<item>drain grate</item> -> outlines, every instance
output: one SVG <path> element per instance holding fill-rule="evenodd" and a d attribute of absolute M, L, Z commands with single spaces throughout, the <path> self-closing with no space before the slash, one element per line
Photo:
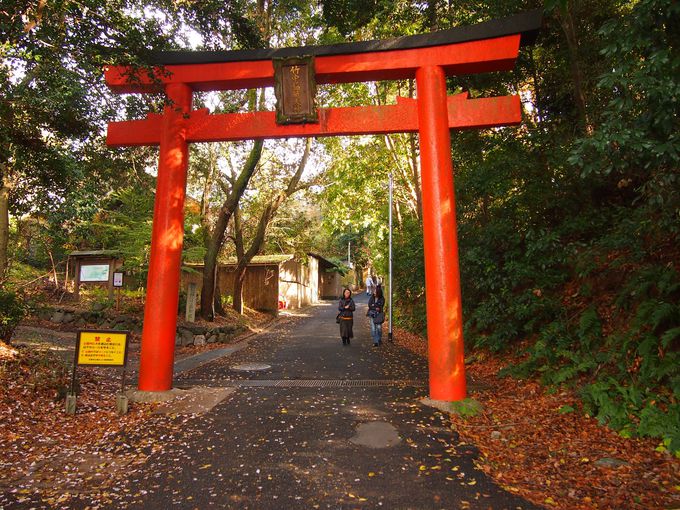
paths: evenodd
<path fill-rule="evenodd" d="M 406 387 L 421 387 L 425 385 L 423 381 L 407 380 L 331 380 L 315 379 L 307 380 L 295 379 L 273 380 L 208 380 L 188 379 L 175 382 L 178 387 L 195 386 L 209 386 L 232 387 L 267 387 L 288 388 L 292 387 L 321 388 L 388 387 L 393 386 Z"/>

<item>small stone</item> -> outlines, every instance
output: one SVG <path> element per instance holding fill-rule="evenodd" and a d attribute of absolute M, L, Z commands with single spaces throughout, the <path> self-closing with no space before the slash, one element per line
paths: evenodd
<path fill-rule="evenodd" d="M 37 313 L 39 318 L 45 320 L 50 320 L 52 316 L 53 312 L 54 311 L 48 308 L 42 308 L 37 311 Z"/>
<path fill-rule="evenodd" d="M 55 311 L 50 319 L 51 322 L 56 323 L 62 323 L 65 315 L 63 311 Z"/>
<path fill-rule="evenodd" d="M 206 344 L 206 339 L 204 335 L 195 335 L 193 341 L 194 339 L 194 345 L 197 346 L 201 346 Z"/>
<path fill-rule="evenodd" d="M 604 457 L 604 458 L 599 459 L 592 464 L 598 467 L 609 468 L 613 468 L 629 464 L 627 462 L 620 459 Z"/>
<path fill-rule="evenodd" d="M 491 439 L 497 440 L 501 439 L 501 433 L 498 431 L 492 431 L 491 434 Z"/>
<path fill-rule="evenodd" d="M 190 331 L 195 335 L 202 335 L 206 336 L 209 332 L 209 328 L 195 324 L 187 323 L 183 323 L 182 328 Z"/>

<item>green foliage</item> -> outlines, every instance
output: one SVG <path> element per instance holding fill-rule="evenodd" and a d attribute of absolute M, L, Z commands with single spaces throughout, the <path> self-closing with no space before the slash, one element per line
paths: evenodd
<path fill-rule="evenodd" d="M 394 306 L 393 317 L 396 324 L 409 330 L 422 334 L 426 334 L 425 282 L 422 231 L 420 223 L 413 218 L 409 218 L 395 233 L 393 251 L 393 280 Z"/>
<path fill-rule="evenodd" d="M 678 33 L 680 14 L 680 5 L 672 0 L 643 0 L 635 4 L 626 16 L 609 20 L 601 27 L 599 34 L 605 40 L 600 54 L 610 65 L 610 70 L 601 75 L 597 85 L 608 97 L 608 102 L 602 113 L 600 121 L 592 136 L 575 141 L 569 161 L 580 168 L 583 176 L 597 175 L 621 186 L 635 188 L 648 207 L 658 215 L 659 226 L 675 233 L 679 232 L 680 202 L 679 169 L 680 163 L 680 120 L 677 115 L 677 105 L 680 100 L 680 59 Z"/>
<path fill-rule="evenodd" d="M 467 398 L 460 401 L 452 402 L 451 401 L 449 410 L 453 413 L 466 418 L 476 416 L 482 412 L 483 408 L 481 404 L 477 401 L 473 399 Z"/>
<path fill-rule="evenodd" d="M 573 318 L 564 318 L 546 326 L 527 350 L 528 358 L 522 365 L 509 368 L 506 372 L 520 377 L 538 372 L 545 384 L 556 385 L 567 383 L 579 386 L 586 410 L 604 423 L 628 436 L 639 435 L 666 439 L 672 452 L 680 449 L 680 407 L 677 403 L 680 393 L 680 353 L 678 349 L 680 337 L 680 277 L 673 268 L 649 266 L 637 270 L 620 289 L 615 301 L 619 311 L 617 322 L 627 325 L 607 335 L 603 335 L 601 318 L 592 305 Z M 601 278 L 608 278 L 606 272 Z"/>
<path fill-rule="evenodd" d="M 123 270 L 135 272 L 145 279 L 150 249 L 152 218 L 154 202 L 154 196 L 148 188 L 130 187 L 112 192 L 102 204 L 90 222 L 82 221 L 78 227 L 83 237 L 87 239 L 86 247 L 98 249 L 109 249 L 117 251 L 124 260 Z"/>
<path fill-rule="evenodd" d="M 12 100 L 0 102 L 0 169 L 5 185 L 10 184 L 10 200 L 14 214 L 40 209 L 49 209 L 73 187 L 77 186 L 83 176 L 83 168 L 92 162 L 91 145 L 102 145 L 99 135 L 102 120 L 113 115 L 116 102 L 109 94 L 100 73 L 104 65 L 137 62 L 149 47 L 161 48 L 167 45 L 163 32 L 157 21 L 139 16 L 144 4 L 140 2 L 84 0 L 76 6 L 71 2 L 22 4 L 17 2 L 0 12 L 2 43 L 1 49 L 0 80 L 3 96 Z"/>
<path fill-rule="evenodd" d="M 15 329 L 27 313 L 27 308 L 22 298 L 15 293 L 7 290 L 0 289 L 0 340 L 8 344 Z"/>
<path fill-rule="evenodd" d="M 463 224 L 460 232 L 461 254 L 460 258 L 466 318 L 467 338 L 477 345 L 499 350 L 518 338 L 537 332 L 558 312 L 559 304 L 550 293 L 567 279 L 564 270 L 567 252 L 560 245 L 561 240 L 558 234 L 544 229 L 527 231 L 523 234 L 517 235 L 517 225 L 502 219 L 483 229 Z"/>
<path fill-rule="evenodd" d="M 17 286 L 28 283 L 37 279 L 45 272 L 30 265 L 15 261 L 14 261 L 9 269 L 8 277 L 8 281 L 12 282 Z"/>

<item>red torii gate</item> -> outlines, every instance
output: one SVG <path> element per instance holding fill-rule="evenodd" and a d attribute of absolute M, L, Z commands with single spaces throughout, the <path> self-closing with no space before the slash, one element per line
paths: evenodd
<path fill-rule="evenodd" d="M 153 77 L 126 67 L 111 67 L 105 73 L 107 85 L 118 93 L 146 93 L 164 90 L 169 100 L 162 114 L 149 114 L 146 119 L 109 123 L 107 139 L 108 146 L 158 145 L 160 149 L 151 249 L 141 351 L 139 390 L 164 391 L 172 387 L 189 143 L 251 139 L 418 132 L 420 138 L 430 395 L 433 400 L 454 401 L 466 398 L 462 315 L 452 167 L 449 130 L 514 125 L 521 123 L 521 107 L 518 95 L 469 100 L 467 93 L 447 97 L 446 76 L 513 69 L 521 44 L 532 44 L 542 21 L 539 10 L 468 27 L 382 41 L 299 48 L 213 52 L 158 52 L 155 64 L 164 66 Z M 264 87 L 275 85 L 273 58 L 309 56 L 313 56 L 315 83 L 324 84 L 416 78 L 417 99 L 398 98 L 397 105 L 318 109 L 318 123 L 277 125 L 275 111 L 210 115 L 207 110 L 192 110 L 192 92 Z"/>

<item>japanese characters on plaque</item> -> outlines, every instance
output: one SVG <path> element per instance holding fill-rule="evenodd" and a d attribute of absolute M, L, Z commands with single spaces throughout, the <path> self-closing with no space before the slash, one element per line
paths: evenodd
<path fill-rule="evenodd" d="M 315 104 L 316 86 L 314 74 L 314 60 L 312 56 L 306 57 L 282 58 L 273 60 L 275 75 L 275 94 L 277 99 L 276 108 L 276 124 L 318 123 L 318 117 Z"/>
<path fill-rule="evenodd" d="M 79 331 L 76 344 L 76 365 L 104 366 L 125 366 L 127 360 L 128 332 L 110 331 Z"/>

